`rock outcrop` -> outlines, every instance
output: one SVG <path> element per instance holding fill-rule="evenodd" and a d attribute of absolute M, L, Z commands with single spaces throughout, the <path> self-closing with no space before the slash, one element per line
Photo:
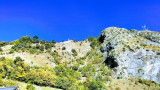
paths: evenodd
<path fill-rule="evenodd" d="M 113 27 L 109 27 L 102 31 L 100 38 L 101 46 L 100 50 L 103 54 L 104 60 L 105 58 L 104 63 L 112 68 L 113 68 L 115 75 L 112 76 L 116 77 L 129 78 L 129 77 L 138 78 L 142 78 L 158 82 L 159 84 L 160 82 L 160 34 L 159 32 L 145 31 L 129 30 L 122 28 Z"/>

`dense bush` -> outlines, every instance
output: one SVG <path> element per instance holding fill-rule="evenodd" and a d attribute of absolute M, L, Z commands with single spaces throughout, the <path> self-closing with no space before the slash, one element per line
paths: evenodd
<path fill-rule="evenodd" d="M 44 51 L 44 46 L 40 46 L 39 50 L 40 48 L 40 51 Z"/>
<path fill-rule="evenodd" d="M 89 35 L 88 40 L 90 43 L 91 48 L 94 49 L 95 47 L 100 45 L 99 39 L 98 41 L 96 38 L 90 36 Z"/>
<path fill-rule="evenodd" d="M 77 56 L 77 53 L 75 49 L 73 49 L 71 50 L 73 54 L 71 55 L 76 56 Z"/>
<path fill-rule="evenodd" d="M 9 55 L 10 54 L 14 53 L 14 49 L 10 49 Z"/>
<path fill-rule="evenodd" d="M 28 85 L 27 85 L 26 89 L 29 90 L 36 90 L 34 86 L 30 84 Z"/>
<path fill-rule="evenodd" d="M 20 58 L 22 57 L 16 57 L 16 59 L 14 61 L 15 64 L 20 61 L 20 62 L 24 61 Z"/>
<path fill-rule="evenodd" d="M 105 90 L 106 86 L 105 85 L 102 81 L 98 81 L 92 80 L 94 81 L 91 81 L 85 86 L 88 87 L 88 90 Z"/>
<path fill-rule="evenodd" d="M 56 77 L 54 73 L 55 72 L 47 71 L 49 70 L 37 69 L 33 69 L 33 71 L 32 69 L 28 75 L 27 74 L 28 82 L 29 80 L 32 84 L 33 83 L 37 85 L 44 86 L 54 86 L 55 85 L 55 81 Z"/>
<path fill-rule="evenodd" d="M 61 64 L 60 64 L 54 68 L 55 71 L 57 76 L 59 77 L 56 79 L 56 83 L 55 86 L 59 88 L 66 89 L 67 89 L 78 82 L 80 81 L 77 81 L 81 78 L 81 74 L 79 72 L 69 69 L 70 68 L 65 65 Z"/>
<path fill-rule="evenodd" d="M 41 44 L 45 44 L 45 40 L 43 38 L 40 42 Z"/>
<path fill-rule="evenodd" d="M 96 71 L 96 70 L 95 66 L 91 65 L 86 65 L 88 66 L 85 66 L 79 69 L 79 70 L 84 77 L 91 77 L 95 75 Z"/>
<path fill-rule="evenodd" d="M 0 47 L 4 46 L 9 44 L 9 42 L 0 42 Z"/>
<path fill-rule="evenodd" d="M 37 37 L 36 35 L 33 37 L 33 41 L 31 42 L 35 43 L 39 43 L 38 35 Z"/>
<path fill-rule="evenodd" d="M 62 50 L 66 50 L 66 47 L 62 47 Z"/>
<path fill-rule="evenodd" d="M 79 66 L 79 64 L 74 65 L 72 68 L 72 69 L 76 71 L 78 70 Z"/>
<path fill-rule="evenodd" d="M 0 52 L 3 51 L 1 47 L 0 48 Z"/>
<path fill-rule="evenodd" d="M 50 41 L 54 44 L 57 42 L 54 40 Z"/>
<path fill-rule="evenodd" d="M 26 36 L 19 39 L 20 44 L 21 43 L 32 43 L 32 38 L 31 40 L 30 36 Z"/>
<path fill-rule="evenodd" d="M 46 51 L 47 50 L 51 48 L 51 44 L 50 43 L 46 43 L 45 46 Z"/>

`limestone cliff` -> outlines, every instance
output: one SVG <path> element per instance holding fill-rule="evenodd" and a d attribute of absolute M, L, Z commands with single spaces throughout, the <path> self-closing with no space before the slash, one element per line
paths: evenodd
<path fill-rule="evenodd" d="M 159 84 L 160 82 L 160 34 L 159 32 L 145 31 L 129 30 L 122 28 L 112 27 L 108 27 L 110 28 L 107 28 L 103 31 L 102 32 L 99 40 L 102 42 L 101 47 L 99 51 L 100 51 L 103 53 L 104 63 L 112 68 L 115 74 L 114 77 L 118 77 L 127 78 L 131 77 L 136 78 L 142 78 L 158 82 Z"/>

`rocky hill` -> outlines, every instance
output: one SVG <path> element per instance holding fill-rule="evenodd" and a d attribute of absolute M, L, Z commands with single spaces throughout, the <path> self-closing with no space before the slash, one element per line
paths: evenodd
<path fill-rule="evenodd" d="M 67 90 L 130 90 L 160 90 L 160 32 L 155 32 L 147 30 L 143 31 L 132 30 L 128 30 L 123 28 L 113 27 L 109 27 L 102 31 L 100 36 L 96 38 L 89 36 L 88 39 L 81 41 L 70 40 L 57 43 L 53 40 L 50 42 L 43 39 L 40 41 L 37 36 L 34 36 L 32 40 L 28 35 L 12 42 L 0 42 L 0 86 L 13 86 L 17 85 L 20 89 L 25 90 L 28 88 L 33 88 L 30 90 L 36 90 L 34 89 L 43 90 L 55 90 L 55 88 Z"/>
<path fill-rule="evenodd" d="M 150 80 L 155 81 L 160 83 L 160 32 L 145 31 L 129 30 L 123 29 L 125 28 L 109 27 L 111 28 L 107 28 L 103 31 L 102 32 L 101 37 L 100 39 L 102 43 L 101 45 L 100 52 L 102 52 L 105 60 L 104 62 L 114 70 L 114 73 L 117 74 L 112 76 L 116 77 L 128 78 L 130 77 L 137 78 L 141 78 Z"/>

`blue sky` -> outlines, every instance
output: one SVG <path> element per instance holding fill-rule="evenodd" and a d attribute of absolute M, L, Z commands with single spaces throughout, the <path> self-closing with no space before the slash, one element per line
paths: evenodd
<path fill-rule="evenodd" d="M 59 42 L 63 40 L 73 39 L 80 40 L 88 38 L 88 36 L 92 36 L 96 37 L 100 34 L 102 30 L 108 27 L 115 26 L 123 28 L 141 30 L 143 25 L 146 25 L 149 30 L 156 31 L 160 31 L 160 0 L 0 0 L 0 41 L 12 41 L 26 35 L 33 37 L 34 35 L 38 35 L 40 39 L 44 39 L 49 41 L 53 39 Z"/>

